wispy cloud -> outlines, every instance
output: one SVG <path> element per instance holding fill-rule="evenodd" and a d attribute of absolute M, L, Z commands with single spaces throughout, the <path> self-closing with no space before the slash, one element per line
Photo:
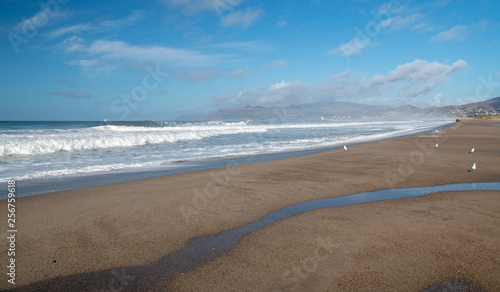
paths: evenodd
<path fill-rule="evenodd" d="M 220 19 L 220 24 L 225 28 L 238 27 L 246 29 L 255 24 L 256 22 L 264 17 L 265 11 L 261 8 L 245 7 L 247 8 L 238 10 L 238 6 L 245 1 L 243 0 L 159 0 L 172 9 L 180 9 L 183 14 L 191 16 L 192 15 L 207 11 L 217 15 Z"/>
<path fill-rule="evenodd" d="M 102 31 L 115 30 L 121 27 L 129 25 L 143 18 L 145 14 L 143 11 L 134 11 L 131 15 L 123 19 L 115 20 L 110 20 L 102 21 L 98 23 L 94 24 L 78 24 L 70 26 L 59 28 L 50 32 L 46 34 L 48 38 L 54 39 L 62 36 L 68 34 L 77 34 L 85 31 L 102 32 Z"/>
<path fill-rule="evenodd" d="M 370 17 L 362 27 L 353 27 L 353 32 L 354 36 L 347 42 L 343 42 L 335 48 L 328 51 L 327 54 L 333 55 L 332 54 L 345 57 L 349 60 L 349 56 L 360 54 L 368 47 L 375 44 L 374 39 L 383 31 L 386 33 L 390 33 L 397 30 L 406 29 L 410 27 L 415 27 L 417 22 L 425 20 L 426 16 L 424 13 L 419 12 L 420 8 L 413 7 L 406 5 L 399 1 L 391 1 L 380 5 L 377 9 L 370 11 Z"/>
<path fill-rule="evenodd" d="M 263 68 L 272 68 L 274 69 L 278 68 L 282 68 L 286 66 L 287 64 L 288 63 L 284 60 L 274 60 L 273 62 L 266 64 L 263 65 Z"/>
<path fill-rule="evenodd" d="M 413 25 L 415 22 L 423 18 L 423 15 L 418 13 L 414 13 L 414 14 L 403 16 L 404 15 L 399 15 L 392 17 L 389 18 L 381 22 L 380 24 L 382 28 L 386 28 L 396 30 L 406 28 Z"/>
<path fill-rule="evenodd" d="M 276 24 L 277 26 L 282 27 L 289 25 L 287 24 L 289 23 L 285 20 L 280 20 L 282 21 L 278 21 Z"/>
<path fill-rule="evenodd" d="M 199 71 L 193 71 L 183 72 L 177 75 L 179 77 L 189 82 L 194 83 L 198 83 L 218 78 L 221 74 L 219 71 L 209 70 L 203 70 Z"/>
<path fill-rule="evenodd" d="M 440 84 L 447 81 L 449 76 L 454 73 L 465 69 L 467 63 L 460 59 L 450 65 L 418 59 L 412 62 L 400 65 L 384 75 L 364 76 L 351 79 L 351 71 L 346 71 L 327 80 L 317 85 L 311 85 L 299 80 L 288 82 L 282 81 L 265 88 L 257 88 L 218 96 L 214 98 L 214 103 L 224 103 L 227 107 L 228 103 L 233 106 L 254 105 L 286 105 L 318 101 L 333 100 L 346 100 L 357 101 L 368 98 L 374 98 L 382 96 L 397 99 L 403 102 L 409 102 L 415 98 L 429 93 L 436 89 Z"/>
<path fill-rule="evenodd" d="M 244 10 L 235 11 L 224 16 L 221 21 L 221 25 L 226 28 L 238 26 L 245 29 L 249 27 L 255 23 L 255 22 L 264 17 L 265 13 L 263 9 L 259 8 L 251 8 L 249 7 Z"/>
<path fill-rule="evenodd" d="M 76 25 L 70 26 L 54 30 L 46 34 L 49 38 L 53 39 L 66 34 L 75 34 L 80 32 L 83 31 L 92 29 L 92 27 L 88 24 L 78 24 Z"/>
<path fill-rule="evenodd" d="M 434 30 L 434 26 L 427 22 L 420 22 L 412 27 L 411 29 L 415 31 L 424 32 L 429 32 L 433 30 Z"/>
<path fill-rule="evenodd" d="M 68 62 L 69 65 L 78 66 L 82 66 L 80 67 L 86 68 L 95 66 L 99 64 L 99 61 L 95 59 L 80 59 L 76 60 L 72 60 Z"/>
<path fill-rule="evenodd" d="M 456 61 L 452 65 L 448 65 L 436 62 L 430 62 L 423 60 L 418 60 L 418 59 L 413 62 L 400 65 L 394 70 L 387 75 L 387 82 L 391 83 L 402 82 L 401 87 L 397 94 L 401 96 L 414 97 L 425 94 L 436 88 L 440 84 L 447 80 L 447 76 L 448 76 L 458 71 L 464 70 L 467 64 L 465 61 L 461 60 Z"/>
<path fill-rule="evenodd" d="M 433 41 L 445 42 L 455 40 L 462 40 L 466 38 L 468 34 L 468 30 L 467 26 L 457 25 L 455 25 L 455 26 L 448 30 L 441 32 L 436 35 L 435 35 L 430 39 Z"/>
<path fill-rule="evenodd" d="M 234 79 L 236 78 L 240 78 L 244 76 L 248 73 L 249 69 L 248 67 L 244 68 L 241 68 L 234 71 L 228 73 L 229 76 Z"/>
<path fill-rule="evenodd" d="M 244 1 L 241 0 L 164 0 L 160 1 L 172 8 L 178 8 L 182 9 L 184 13 L 189 14 L 194 14 L 203 11 L 213 11 L 217 12 L 217 11 L 222 9 L 227 10 L 230 8 L 234 8 Z"/>
<path fill-rule="evenodd" d="M 79 58 L 69 62 L 69 64 L 82 66 L 86 67 L 100 65 L 113 61 L 117 62 L 134 63 L 147 63 L 154 62 L 169 63 L 181 67 L 203 67 L 216 64 L 221 61 L 221 55 L 207 55 L 191 49 L 175 48 L 160 46 L 139 46 L 133 45 L 120 41 L 113 41 L 99 40 L 87 45 L 82 39 L 76 38 L 70 38 L 61 43 L 60 47 L 67 53 L 75 54 L 76 53 L 83 54 L 83 58 Z"/>
<path fill-rule="evenodd" d="M 329 51 L 328 54 L 336 54 L 342 56 L 349 56 L 357 54 L 360 54 L 364 48 L 368 46 L 369 42 L 368 40 L 362 39 L 358 37 L 355 37 L 347 43 L 343 43 L 336 48 Z"/>
<path fill-rule="evenodd" d="M 445 97 L 447 96 L 442 93 L 439 93 L 435 95 L 429 103 L 433 106 L 439 106 L 443 104 L 443 99 L 447 98 Z"/>
<path fill-rule="evenodd" d="M 50 20 L 55 20 L 64 18 L 68 16 L 68 13 L 58 10 L 54 12 L 45 9 L 41 9 L 32 16 L 21 21 L 14 26 L 14 30 L 18 32 L 26 29 L 30 30 L 34 27 L 42 27 L 48 24 Z"/>
<path fill-rule="evenodd" d="M 259 40 L 260 41 L 238 42 L 232 42 L 218 43 L 208 44 L 204 46 L 202 48 L 216 49 L 239 50 L 251 51 L 262 52 L 269 51 L 273 49 L 272 45 L 263 41 Z"/>
<path fill-rule="evenodd" d="M 236 92 L 231 94 L 221 95 L 214 98 L 214 104 L 221 104 L 235 106 L 258 105 L 268 105 L 291 104 L 304 98 L 305 96 L 310 94 L 311 90 L 310 85 L 307 84 L 301 81 L 294 81 L 288 82 L 282 81 L 265 88 L 252 89 L 240 92 Z"/>
<path fill-rule="evenodd" d="M 88 98 L 92 96 L 90 95 L 92 94 L 81 91 L 67 90 L 69 91 L 53 91 L 48 93 L 50 94 L 60 96 L 62 96 L 75 99 Z"/>

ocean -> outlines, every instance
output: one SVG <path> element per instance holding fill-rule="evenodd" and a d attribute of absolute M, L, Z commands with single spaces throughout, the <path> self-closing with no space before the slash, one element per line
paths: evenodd
<path fill-rule="evenodd" d="M 202 122 L 139 121 L 127 122 L 0 122 L 0 184 L 5 184 L 8 180 L 15 179 L 18 186 L 25 186 L 25 192 L 17 196 L 36 195 L 58 190 L 125 181 L 134 179 L 222 166 L 221 162 L 231 159 L 265 156 L 267 160 L 283 157 L 282 153 L 297 153 L 312 152 L 357 143 L 405 135 L 438 127 L 452 121 L 444 120 L 398 121 L 329 121 L 307 122 L 264 122 L 254 121 L 222 122 L 218 121 Z"/>

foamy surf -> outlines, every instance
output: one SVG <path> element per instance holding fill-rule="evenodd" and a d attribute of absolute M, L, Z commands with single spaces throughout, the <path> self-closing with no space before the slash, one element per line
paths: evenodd
<path fill-rule="evenodd" d="M 233 122 L 223 122 L 219 121 L 182 123 L 149 121 L 108 123 L 95 122 L 0 122 L 0 183 L 9 179 L 26 180 L 116 172 L 144 170 L 187 161 L 196 161 L 209 159 L 283 152 L 371 141 L 412 132 L 441 125 L 450 121 L 365 121 L 343 122 L 298 122 L 278 123 L 249 121 Z"/>

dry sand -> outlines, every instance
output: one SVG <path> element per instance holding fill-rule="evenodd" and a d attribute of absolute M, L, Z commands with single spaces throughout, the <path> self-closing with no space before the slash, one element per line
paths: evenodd
<path fill-rule="evenodd" d="M 483 126 L 499 121 L 463 121 L 428 137 L 416 135 L 350 146 L 348 153 L 340 149 L 285 159 L 163 177 L 24 198 L 17 200 L 17 272 L 16 287 L 61 276 L 125 266 L 151 264 L 167 254 L 183 248 L 192 237 L 217 233 L 238 227 L 263 217 L 269 212 L 289 205 L 314 199 L 342 196 L 360 192 L 391 188 L 430 186 L 451 183 L 500 181 L 500 126 Z M 430 285 L 454 278 L 464 278 L 491 292 L 500 289 L 500 192 L 495 191 L 440 193 L 420 198 L 386 201 L 312 211 L 283 220 L 245 237 L 236 248 L 228 254 L 163 284 L 159 289 L 194 291 L 205 290 L 260 291 L 280 288 L 319 291 L 354 290 L 386 290 L 417 291 Z M 0 251 L 0 262 L 7 263 L 7 243 L 4 238 Z M 12 288 L 3 276 L 0 289 Z M 472 173 L 467 171 L 475 161 L 479 169 Z M 0 210 L 6 210 L 6 201 L 1 201 Z M 477 148 L 474 154 L 467 153 L 473 147 Z"/>

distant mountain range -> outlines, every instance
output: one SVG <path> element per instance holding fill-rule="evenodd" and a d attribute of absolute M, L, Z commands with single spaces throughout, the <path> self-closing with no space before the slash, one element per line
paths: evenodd
<path fill-rule="evenodd" d="M 179 121 L 199 121 L 218 120 L 223 121 L 246 120 L 329 120 L 354 119 L 401 119 L 425 117 L 446 117 L 461 118 L 500 114 L 500 96 L 492 99 L 480 102 L 454 106 L 422 108 L 409 105 L 397 107 L 380 106 L 343 102 L 319 102 L 281 107 L 248 106 L 235 108 L 224 109 L 205 115 L 199 115 L 183 116 L 175 119 Z"/>

